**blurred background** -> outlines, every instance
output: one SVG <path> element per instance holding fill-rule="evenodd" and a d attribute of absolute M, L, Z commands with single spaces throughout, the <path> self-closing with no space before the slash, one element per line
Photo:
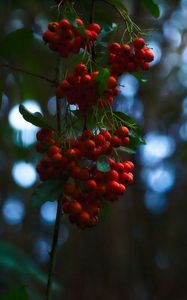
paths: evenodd
<path fill-rule="evenodd" d="M 124 85 L 114 107 L 132 116 L 142 128 L 147 144 L 141 147 L 131 159 L 135 162 L 135 183 L 128 190 L 124 198 L 108 207 L 96 228 L 80 231 L 64 219 L 61 228 L 57 261 L 56 282 L 53 299 L 80 300 L 115 300 L 187 300 L 187 237 L 186 233 L 187 219 L 187 88 L 187 0 L 158 0 L 161 14 L 159 19 L 154 19 L 140 1 L 126 1 L 131 17 L 140 27 L 152 29 L 146 40 L 155 53 L 155 59 L 149 72 L 141 75 L 149 81 L 142 83 L 130 74 L 121 76 L 120 83 Z M 2 97 L 0 104 L 0 267 L 0 293 L 14 286 L 25 285 L 28 289 L 32 299 L 44 299 L 45 286 L 56 207 L 56 202 L 47 202 L 39 208 L 32 209 L 31 194 L 38 181 L 35 167 L 39 158 L 35 151 L 35 136 L 37 128 L 23 120 L 17 108 L 21 102 L 32 112 L 39 111 L 48 116 L 49 120 L 53 120 L 55 112 L 54 88 L 46 81 L 1 66 L 0 79 L 0 90 Z M 0 64 L 9 64 L 53 79 L 55 73 L 56 55 L 47 48 L 42 41 L 42 32 L 46 30 L 48 22 L 55 19 L 58 11 L 53 0 L 46 1 L 0 0 Z M 11 35 L 11 41 L 15 39 L 15 45 L 9 44 L 5 35 L 22 28 L 27 28 L 18 38 Z M 35 31 L 31 39 L 31 29 Z M 6 40 L 6 47 L 2 42 Z M 108 9 L 108 15 L 112 12 Z"/>

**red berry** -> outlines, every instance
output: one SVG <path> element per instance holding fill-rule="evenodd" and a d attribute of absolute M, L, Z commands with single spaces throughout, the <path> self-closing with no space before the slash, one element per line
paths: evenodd
<path fill-rule="evenodd" d="M 128 145 L 130 140 L 129 137 L 124 137 L 123 139 L 122 137 L 121 144 L 123 146 L 124 146 Z"/>
<path fill-rule="evenodd" d="M 75 21 L 76 23 L 82 26 L 84 25 L 84 23 L 80 18 L 76 18 Z"/>
<path fill-rule="evenodd" d="M 97 186 L 97 184 L 95 180 L 91 179 L 90 179 L 86 181 L 84 187 L 85 190 L 96 190 Z"/>
<path fill-rule="evenodd" d="M 90 221 L 90 214 L 88 212 L 85 211 L 81 212 L 81 213 L 78 217 L 78 224 L 80 225 L 84 225 L 82 226 L 87 225 L 88 225 Z"/>
<path fill-rule="evenodd" d="M 96 135 L 94 140 L 96 144 L 96 146 L 102 146 L 105 142 L 106 141 L 105 138 L 102 134 L 97 134 L 99 135 Z"/>
<path fill-rule="evenodd" d="M 108 141 L 109 141 L 111 137 L 111 133 L 110 135 L 109 131 L 105 130 L 101 130 L 100 134 L 103 135 L 107 142 Z"/>
<path fill-rule="evenodd" d="M 82 204 L 81 206 L 80 202 L 76 201 L 71 202 L 69 203 L 69 207 L 68 208 L 70 213 L 73 214 L 79 214 L 82 210 Z"/>
<path fill-rule="evenodd" d="M 120 181 L 123 183 L 127 185 L 132 183 L 133 181 L 133 175 L 134 174 L 130 173 L 123 172 L 120 176 Z"/>
<path fill-rule="evenodd" d="M 83 64 L 78 64 L 75 69 L 75 71 L 78 75 L 82 75 L 87 73 L 88 71 L 87 66 Z"/>
<path fill-rule="evenodd" d="M 145 43 L 144 39 L 142 38 L 136 38 L 133 42 L 134 47 L 138 49 L 140 49 L 144 47 Z"/>
<path fill-rule="evenodd" d="M 123 163 L 118 162 L 114 163 L 114 164 L 113 168 L 117 171 L 119 172 L 124 170 L 124 166 Z"/>
<path fill-rule="evenodd" d="M 114 76 L 110 76 L 108 80 L 108 86 L 109 88 L 113 88 L 117 86 L 117 81 L 115 77 Z"/>
<path fill-rule="evenodd" d="M 96 146 L 94 141 L 90 139 L 89 139 L 85 141 L 84 142 L 84 146 L 86 150 L 90 150 L 90 151 L 94 149 L 95 147 Z"/>
<path fill-rule="evenodd" d="M 72 26 L 70 22 L 66 19 L 62 19 L 59 23 L 59 27 L 62 29 L 68 29 L 72 28 Z"/>
<path fill-rule="evenodd" d="M 93 23 L 91 24 L 89 24 L 87 28 L 89 29 L 87 30 L 96 31 L 94 32 L 99 33 L 101 30 L 101 28 L 99 24 Z"/>
<path fill-rule="evenodd" d="M 109 51 L 112 53 L 117 54 L 119 53 L 121 49 L 121 45 L 120 44 L 115 42 L 116 43 L 112 43 L 109 47 Z"/>
<path fill-rule="evenodd" d="M 52 157 L 52 156 L 60 151 L 60 148 L 58 146 L 54 145 L 52 147 L 51 145 L 49 149 L 48 150 L 48 155 Z"/>
<path fill-rule="evenodd" d="M 121 144 L 121 140 L 117 135 L 113 135 L 111 138 L 110 142 L 111 142 L 112 147 L 119 147 Z"/>
<path fill-rule="evenodd" d="M 118 129 L 116 132 L 116 135 L 121 138 L 128 136 L 129 132 L 129 129 L 127 127 L 123 126 L 122 126 L 119 128 Z"/>
<path fill-rule="evenodd" d="M 119 175 L 117 171 L 115 170 L 110 170 L 107 174 L 106 172 L 106 177 L 107 181 L 118 181 L 119 179 Z"/>

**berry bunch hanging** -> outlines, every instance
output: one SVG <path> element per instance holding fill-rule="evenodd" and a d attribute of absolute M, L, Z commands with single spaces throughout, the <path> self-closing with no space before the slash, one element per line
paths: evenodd
<path fill-rule="evenodd" d="M 82 134 L 76 138 L 54 142 L 54 133 L 45 129 L 41 129 L 37 134 L 37 138 L 38 142 L 37 147 L 38 151 L 44 153 L 44 156 L 36 167 L 42 181 L 54 178 L 68 178 L 64 187 L 64 192 L 61 198 L 62 202 L 62 208 L 65 213 L 69 214 L 70 221 L 77 224 L 80 228 L 91 227 L 97 223 L 101 205 L 103 200 L 114 201 L 118 199 L 125 191 L 128 184 L 132 183 L 133 179 L 132 173 L 134 166 L 132 162 L 128 161 L 117 161 L 113 158 L 115 150 L 121 146 L 126 146 L 129 142 L 129 131 L 127 127 L 121 126 L 112 134 L 106 130 L 102 130 L 96 134 L 89 130 L 84 130 Z M 105 173 L 100 171 L 97 166 L 99 157 L 103 159 L 108 167 Z"/>
<path fill-rule="evenodd" d="M 147 46 L 146 47 L 145 40 L 142 38 L 137 38 L 130 44 L 121 44 L 116 42 L 112 43 L 109 47 L 109 62 L 111 70 L 111 73 L 116 75 L 120 75 L 125 72 L 136 72 L 142 70 L 146 71 L 149 70 L 150 64 L 153 60 L 154 59 L 154 55 L 151 49 Z"/>
<path fill-rule="evenodd" d="M 74 223 L 81 228 L 91 227 L 97 223 L 102 209 L 103 201 L 113 202 L 119 199 L 125 193 L 127 186 L 133 182 L 133 174 L 134 164 L 128 159 L 121 159 L 119 151 L 131 150 L 133 140 L 137 135 L 136 129 L 137 125 L 123 113 L 113 112 L 112 105 L 119 92 L 118 78 L 121 74 L 129 72 L 147 71 L 154 58 L 154 54 L 141 36 L 133 39 L 130 35 L 130 42 L 124 43 L 123 41 L 119 43 L 114 41 L 107 46 L 108 63 L 103 62 L 101 67 L 96 60 L 100 54 L 100 42 L 103 38 L 97 36 L 102 32 L 101 26 L 93 22 L 93 11 L 90 20 L 90 24 L 85 25 L 84 21 L 78 15 L 73 19 L 63 18 L 59 21 L 48 23 L 48 30 L 44 32 L 43 39 L 50 49 L 54 51 L 67 60 L 66 65 L 59 74 L 63 74 L 56 84 L 56 97 L 58 130 L 53 130 L 42 128 L 37 134 L 37 151 L 43 155 L 37 166 L 37 171 L 41 181 L 46 182 L 55 181 L 60 182 L 61 191 L 58 202 L 61 206 L 61 212 L 68 215 L 70 222 Z M 69 70 L 68 65 L 71 60 L 72 54 L 78 57 L 78 62 Z M 61 107 L 62 102 L 65 109 L 62 128 Z M 70 1 L 56 1 L 64 6 Z M 94 121 L 90 126 L 89 119 L 94 114 Z M 77 115 L 81 122 L 77 128 L 76 121 Z M 71 105 L 76 106 L 76 111 L 71 111 Z M 138 137 L 138 144 L 143 140 Z M 130 28 L 138 28 L 131 24 Z"/>
<path fill-rule="evenodd" d="M 43 33 L 43 40 L 48 44 L 50 49 L 54 51 L 58 52 L 61 57 L 68 57 L 69 54 L 75 53 L 79 53 L 81 48 L 83 49 L 87 48 L 90 49 L 93 45 L 93 43 L 97 38 L 101 28 L 97 23 L 90 24 L 86 27 L 83 22 L 80 18 L 76 18 L 73 25 L 69 20 L 63 19 L 59 22 L 53 22 L 49 23 L 47 31 Z"/>
<path fill-rule="evenodd" d="M 106 89 L 102 93 L 100 96 L 97 83 L 97 76 L 99 75 L 99 71 L 95 71 L 90 73 L 89 74 L 87 66 L 83 64 L 79 64 L 72 73 L 69 74 L 67 78 L 61 81 L 59 87 L 57 88 L 56 95 L 59 98 L 66 98 L 69 104 L 73 104 L 78 106 L 80 110 L 86 110 L 94 106 L 99 106 L 112 105 L 114 97 L 118 94 L 117 79 L 113 76 L 109 76 Z"/>

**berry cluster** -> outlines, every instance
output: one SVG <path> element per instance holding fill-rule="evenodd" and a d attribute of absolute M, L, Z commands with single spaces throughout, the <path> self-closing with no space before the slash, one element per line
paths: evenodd
<path fill-rule="evenodd" d="M 84 130 L 81 136 L 73 139 L 69 139 L 64 142 L 54 141 L 54 134 L 48 130 L 42 129 L 37 133 L 37 138 L 38 142 L 37 149 L 45 154 L 37 166 L 37 170 L 40 176 L 40 179 L 44 181 L 53 178 L 57 178 L 61 176 L 67 178 L 62 199 L 62 205 L 64 213 L 68 213 L 70 221 L 77 224 L 81 228 L 93 226 L 97 222 L 102 200 L 115 201 L 125 192 L 126 186 L 133 181 L 133 176 L 131 172 L 133 171 L 133 163 L 128 161 L 122 162 L 116 162 L 112 157 L 113 149 L 129 144 L 129 131 L 127 127 L 122 126 L 112 135 L 108 130 L 101 130 L 97 135 L 89 130 Z M 104 155 L 109 165 L 109 171 L 105 172 L 99 171 L 97 167 L 97 160 Z"/>
<path fill-rule="evenodd" d="M 154 60 L 154 55 L 152 51 L 149 47 L 147 47 L 143 38 L 136 38 L 131 45 L 126 44 L 112 43 L 109 47 L 109 63 L 111 67 L 111 73 L 115 75 L 120 75 L 125 72 L 133 72 L 141 70 L 149 70 L 149 66 L 150 62 Z"/>
<path fill-rule="evenodd" d="M 56 96 L 59 98 L 63 98 L 63 97 L 67 99 L 69 104 L 73 104 L 78 105 L 80 110 L 85 110 L 91 107 L 96 105 L 103 106 L 108 104 L 112 104 L 114 97 L 118 94 L 117 81 L 114 76 L 109 76 L 108 83 L 106 90 L 105 89 L 101 96 L 99 93 L 97 79 L 99 72 L 97 71 L 89 73 L 86 65 L 82 64 L 78 64 L 73 72 L 69 74 L 67 78 L 61 81 L 56 91 Z"/>
<path fill-rule="evenodd" d="M 133 182 L 133 174 L 131 173 L 135 167 L 131 161 L 117 162 L 110 158 L 108 160 L 110 164 L 110 171 L 104 173 L 100 171 L 98 171 L 94 163 L 93 163 L 89 169 L 89 178 L 87 179 L 78 178 L 74 183 L 68 183 L 65 185 L 64 194 L 62 198 L 62 204 L 63 212 L 69 214 L 69 220 L 74 223 L 80 228 L 91 227 L 97 223 L 100 211 L 101 211 L 101 205 L 103 200 L 112 201 L 116 201 L 125 191 L 127 185 Z"/>
<path fill-rule="evenodd" d="M 50 49 L 59 53 L 63 57 L 67 57 L 71 53 L 78 53 L 82 47 L 83 49 L 92 47 L 93 43 L 96 39 L 101 29 L 99 25 L 95 23 L 90 24 L 86 27 L 81 19 L 78 18 L 74 20 L 76 25 L 77 23 L 77 27 L 71 24 L 67 19 L 63 19 L 59 22 L 53 22 L 49 23 L 47 31 L 43 33 L 43 40 L 48 44 Z"/>

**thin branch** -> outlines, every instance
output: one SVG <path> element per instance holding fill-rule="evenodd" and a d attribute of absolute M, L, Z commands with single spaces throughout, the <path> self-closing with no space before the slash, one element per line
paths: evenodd
<path fill-rule="evenodd" d="M 57 207 L 56 219 L 54 228 L 54 232 L 53 237 L 52 246 L 50 254 L 50 264 L 48 276 L 47 289 L 46 296 L 46 300 L 50 300 L 51 298 L 52 288 L 52 284 L 54 273 L 56 262 L 57 247 L 59 234 L 60 229 L 61 213 L 61 202 L 59 197 Z"/>
<path fill-rule="evenodd" d="M 58 198 L 57 211 L 56 216 L 54 229 L 52 246 L 50 254 L 50 265 L 49 269 L 47 287 L 46 296 L 46 300 L 51 300 L 52 288 L 52 284 L 54 272 L 56 264 L 56 260 L 58 241 L 60 229 L 60 225 L 62 213 L 61 208 L 61 201 L 60 197 Z M 56 98 L 56 103 L 57 111 L 56 115 L 57 119 L 57 130 L 59 136 L 61 132 L 61 122 L 62 124 L 61 115 L 61 99 Z M 59 57 L 57 61 L 56 72 L 56 82 L 59 82 L 61 78 L 61 60 Z"/>
<path fill-rule="evenodd" d="M 1 64 L 0 66 L 3 67 L 8 68 L 14 71 L 23 73 L 27 75 L 33 76 L 33 77 L 41 79 L 51 83 L 51 84 L 56 85 L 56 80 L 53 80 L 46 77 L 42 75 L 36 74 L 32 72 L 25 70 L 21 68 L 17 67 L 7 64 Z"/>
<path fill-rule="evenodd" d="M 96 3 L 95 0 L 90 0 L 92 1 L 91 4 L 90 20 L 90 24 L 94 22 L 94 18 L 95 14 Z M 91 51 L 92 61 L 95 62 L 95 47 L 94 42 L 91 48 Z"/>

